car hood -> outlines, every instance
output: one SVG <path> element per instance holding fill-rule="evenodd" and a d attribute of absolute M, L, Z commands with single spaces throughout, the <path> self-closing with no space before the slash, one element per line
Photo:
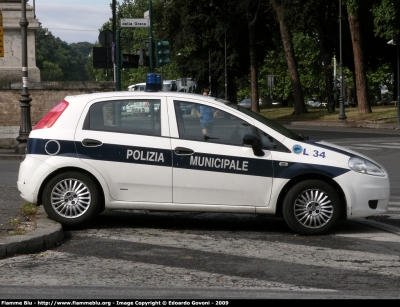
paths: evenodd
<path fill-rule="evenodd" d="M 376 164 L 382 168 L 384 167 L 379 163 L 367 156 L 363 154 L 345 147 L 336 144 L 321 140 L 310 140 L 310 143 L 314 143 L 317 147 L 318 146 L 335 151 L 349 156 L 350 157 L 356 156 L 359 157 L 366 159 Z"/>

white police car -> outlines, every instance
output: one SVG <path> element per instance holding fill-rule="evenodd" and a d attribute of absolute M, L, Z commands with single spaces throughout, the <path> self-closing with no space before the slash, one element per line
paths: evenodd
<path fill-rule="evenodd" d="M 158 92 L 115 92 L 68 96 L 39 121 L 29 135 L 26 159 L 21 163 L 18 180 L 18 188 L 23 199 L 34 204 L 42 204 L 51 218 L 65 225 L 76 225 L 86 221 L 105 209 L 141 209 L 146 210 L 248 213 L 282 216 L 294 232 L 307 235 L 322 234 L 332 229 L 339 220 L 366 217 L 386 212 L 390 193 L 388 175 L 382 166 L 361 154 L 326 142 L 309 140 L 261 116 L 227 101 L 201 95 L 162 91 Z M 136 101 L 148 103 L 149 112 L 124 114 L 122 106 Z M 192 107 L 192 112 L 181 112 Z"/>

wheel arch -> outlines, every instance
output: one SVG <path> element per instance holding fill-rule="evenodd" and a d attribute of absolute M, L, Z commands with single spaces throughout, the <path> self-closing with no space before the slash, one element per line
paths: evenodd
<path fill-rule="evenodd" d="M 88 176 L 92 179 L 95 184 L 97 189 L 100 191 L 99 196 L 101 202 L 99 205 L 99 213 L 105 210 L 105 197 L 103 188 L 98 179 L 91 173 L 86 170 L 76 167 L 64 167 L 56 170 L 47 176 L 45 180 L 42 183 L 39 190 L 38 195 L 38 204 L 42 206 L 42 198 L 44 189 L 47 184 L 51 179 L 60 174 L 65 172 L 74 171 L 82 173 Z"/>
<path fill-rule="evenodd" d="M 291 188 L 298 183 L 307 180 L 320 180 L 327 183 L 333 187 L 337 193 L 341 201 L 340 204 L 341 212 L 342 210 L 340 219 L 343 220 L 347 219 L 347 203 L 345 195 L 342 189 L 338 183 L 331 178 L 325 175 L 317 173 L 306 173 L 308 174 L 303 174 L 293 178 L 285 184 L 285 185 L 281 190 L 278 197 L 276 207 L 276 215 L 283 218 L 283 202 L 286 195 Z"/>

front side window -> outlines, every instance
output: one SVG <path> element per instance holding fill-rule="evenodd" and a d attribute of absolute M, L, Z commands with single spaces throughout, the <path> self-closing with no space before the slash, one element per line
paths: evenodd
<path fill-rule="evenodd" d="M 241 146 L 243 143 L 243 138 L 245 134 L 251 133 L 255 133 L 254 127 L 245 121 L 224 111 L 204 105 L 182 101 L 175 101 L 174 103 L 178 126 L 179 134 L 180 138 L 190 140 L 216 143 Z"/>
<path fill-rule="evenodd" d="M 90 108 L 84 123 L 84 130 L 90 130 L 114 132 L 160 136 L 161 136 L 160 114 L 161 108 L 160 100 L 148 100 L 124 100 L 100 102 L 93 104 Z"/>
<path fill-rule="evenodd" d="M 218 99 L 218 100 L 223 102 L 228 106 L 245 114 L 249 116 L 267 126 L 285 136 L 294 140 L 303 141 L 307 141 L 303 136 L 295 133 L 283 126 L 273 121 L 258 113 L 252 112 L 252 111 L 239 106 L 236 104 L 227 102 L 227 101 Z"/>

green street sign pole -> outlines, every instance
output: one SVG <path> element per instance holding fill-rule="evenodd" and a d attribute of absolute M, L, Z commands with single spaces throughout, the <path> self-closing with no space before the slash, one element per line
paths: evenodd
<path fill-rule="evenodd" d="M 120 38 L 120 29 L 116 30 L 116 43 L 115 58 L 116 66 L 115 64 L 116 76 L 116 91 L 121 91 L 121 57 Z"/>
<path fill-rule="evenodd" d="M 152 25 L 152 0 L 148 0 L 149 10 L 149 22 L 150 22 L 148 34 L 149 36 L 149 42 L 148 46 L 149 54 L 149 72 L 152 73 L 154 72 L 153 57 L 153 44 Z"/>

